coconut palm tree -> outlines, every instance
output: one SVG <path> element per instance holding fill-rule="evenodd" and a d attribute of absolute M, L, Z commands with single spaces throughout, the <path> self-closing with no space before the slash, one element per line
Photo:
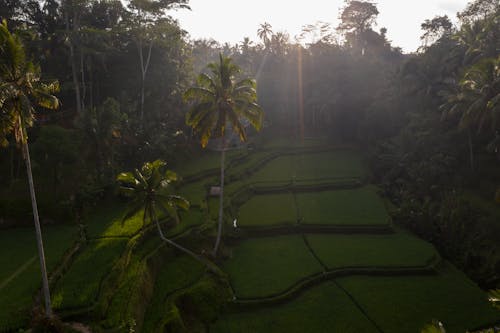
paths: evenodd
<path fill-rule="evenodd" d="M 480 133 L 486 129 L 493 133 L 498 130 L 500 123 L 500 56 L 496 59 L 492 58 L 483 59 L 467 69 L 461 81 L 449 91 L 441 92 L 447 101 L 441 107 L 444 112 L 444 116 L 452 116 L 459 117 L 459 128 L 468 130 L 470 156 L 471 168 L 473 168 L 472 136 L 471 131 L 475 128 Z"/>
<path fill-rule="evenodd" d="M 132 199 L 129 209 L 123 218 L 123 223 L 132 216 L 143 210 L 143 229 L 148 221 L 155 224 L 161 239 L 174 247 L 191 256 L 203 264 L 208 265 L 205 261 L 193 252 L 166 237 L 159 222 L 157 214 L 158 209 L 170 216 L 177 224 L 180 220 L 177 212 L 178 208 L 186 210 L 189 208 L 189 202 L 182 197 L 172 193 L 170 185 L 177 180 L 177 175 L 166 168 L 166 163 L 161 160 L 155 160 L 157 161 L 144 163 L 140 170 L 137 169 L 132 172 L 127 172 L 121 173 L 117 176 L 120 192 L 124 195 Z"/>
<path fill-rule="evenodd" d="M 32 174 L 28 143 L 27 128 L 33 125 L 35 118 L 34 104 L 49 109 L 57 109 L 60 101 L 52 94 L 58 91 L 58 82 L 44 83 L 40 82 L 40 68 L 27 60 L 23 44 L 18 36 L 10 33 L 4 20 L 0 26 L 0 145 L 6 146 L 8 144 L 7 137 L 12 134 L 17 144 L 21 146 L 26 166 L 35 226 L 38 251 L 42 275 L 42 285 L 45 303 L 45 309 L 47 317 L 51 317 L 52 313 L 42 237 Z"/>
<path fill-rule="evenodd" d="M 272 26 L 267 22 L 263 22 L 265 23 L 260 24 L 259 28 L 257 32 L 258 37 L 262 40 L 266 49 L 269 47 L 272 35 L 273 35 Z"/>
<path fill-rule="evenodd" d="M 240 72 L 240 68 L 232 62 L 231 58 L 225 57 L 219 54 L 219 63 L 208 64 L 210 75 L 203 73 L 198 76 L 197 85 L 188 89 L 184 95 L 185 100 L 193 102 L 191 107 L 186 116 L 186 123 L 194 129 L 201 137 L 201 145 L 205 148 L 212 135 L 221 139 L 221 148 L 220 197 L 217 237 L 213 252 L 216 257 L 220 243 L 222 231 L 224 179 L 225 145 L 226 129 L 230 126 L 235 133 L 239 135 L 241 141 L 246 141 L 246 132 L 243 120 L 248 121 L 255 129 L 260 130 L 263 116 L 262 110 L 257 103 L 256 82 L 247 78 L 237 81 L 236 77 Z"/>

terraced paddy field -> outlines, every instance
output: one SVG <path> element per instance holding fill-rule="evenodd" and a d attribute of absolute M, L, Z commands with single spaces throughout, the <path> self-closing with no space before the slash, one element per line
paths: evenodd
<path fill-rule="evenodd" d="M 305 237 L 312 251 L 323 264 L 330 270 L 349 267 L 355 268 L 360 267 L 387 268 L 424 267 L 437 260 L 439 256 L 432 245 L 414 236 L 404 233 L 396 233 L 387 235 L 344 235 L 338 234 L 330 235 L 312 234 Z"/>
<path fill-rule="evenodd" d="M 362 158 L 354 151 L 336 151 L 332 152 L 288 154 L 273 158 L 253 171 L 245 180 L 228 186 L 235 193 L 235 189 L 250 186 L 254 189 L 262 188 L 238 207 L 238 228 L 263 229 L 278 226 L 294 226 L 296 234 L 287 235 L 271 234 L 261 235 L 255 234 L 232 245 L 229 257 L 223 264 L 223 268 L 228 274 L 235 297 L 231 310 L 225 313 L 209 328 L 211 332 L 418 332 L 434 319 L 443 320 L 448 332 L 460 332 L 499 322 L 500 314 L 488 303 L 486 294 L 460 272 L 441 259 L 432 245 L 402 230 L 395 229 L 375 186 L 352 183 L 352 179 L 362 180 L 367 172 L 363 167 Z M 332 226 L 357 226 L 356 234 L 342 228 L 331 234 Z M 373 233 L 373 226 L 386 227 L 387 233 Z M 309 185 L 306 190 L 294 185 Z M 312 227 L 316 228 L 314 233 L 307 232 Z M 265 194 L 268 187 L 273 193 Z"/>
<path fill-rule="evenodd" d="M 145 320 L 143 330 L 145 332 L 154 332 L 158 330 L 158 327 L 164 319 L 165 314 L 170 310 L 166 301 L 171 294 L 177 291 L 190 286 L 202 277 L 205 268 L 193 259 L 184 255 L 173 259 L 166 265 L 160 269 L 155 280 L 154 290 L 156 291 L 148 305 L 145 315 Z"/>
<path fill-rule="evenodd" d="M 323 191 L 311 193 L 301 193 L 297 194 L 297 198 L 298 208 L 302 223 L 307 224 L 332 225 L 385 225 L 389 224 L 390 219 L 387 213 L 382 200 L 377 196 L 374 186 L 366 186 L 361 188 L 330 191 Z"/>
<path fill-rule="evenodd" d="M 282 293 L 302 279 L 311 275 L 321 273 L 324 269 L 308 249 L 301 236 L 294 235 L 288 236 L 272 237 L 246 240 L 232 250 L 231 259 L 224 263 L 223 268 L 230 274 L 230 281 L 237 297 L 242 298 L 256 298 L 276 295 Z"/>
<path fill-rule="evenodd" d="M 281 194 L 256 195 L 239 207 L 238 214 L 238 224 L 242 227 L 270 226 L 275 225 L 287 225 L 296 224 L 298 220 L 297 210 L 294 197 L 292 193 L 285 193 Z"/>
<path fill-rule="evenodd" d="M 358 151 L 346 149 L 330 149 L 320 140 L 312 140 L 306 144 L 294 147 L 282 143 L 248 151 L 228 152 L 225 206 L 225 230 L 230 231 L 219 265 L 222 271 L 220 279 L 231 287 L 223 290 L 231 295 L 222 296 L 223 307 L 214 306 L 212 296 L 218 294 L 216 284 L 208 283 L 206 269 L 196 261 L 173 250 L 158 238 L 153 227 L 141 234 L 142 212 L 121 223 L 128 204 L 117 201 L 96 209 L 83 220 L 85 237 L 78 252 L 71 258 L 61 277 L 52 285 L 52 301 L 57 313 L 82 313 L 82 321 L 88 320 L 104 329 L 119 332 L 133 330 L 139 332 L 174 331 L 203 317 L 211 332 L 416 332 L 434 319 L 443 320 L 448 332 L 461 332 L 500 321 L 500 314 L 488 304 L 485 293 L 440 257 L 431 244 L 393 226 L 376 187 L 365 183 L 368 172 Z M 0 332 L 19 329 L 28 322 L 29 311 L 41 282 L 32 229 L 0 231 Z M 161 219 L 167 235 L 188 244 L 201 254 L 212 246 L 219 199 L 207 196 L 208 187 L 218 182 L 219 152 L 209 152 L 177 169 L 186 179 L 178 191 L 193 203 L 190 211 L 180 213 L 181 223 L 176 226 L 172 220 Z M 52 227 L 44 234 L 49 270 L 54 271 L 66 251 L 75 245 L 80 230 L 76 227 Z M 186 297 L 174 298 L 185 290 L 193 292 Z M 204 304 L 205 310 L 198 312 L 197 303 Z M 237 229 L 233 228 L 233 218 L 237 218 Z M 183 311 L 193 311 L 186 318 Z"/>
<path fill-rule="evenodd" d="M 40 286 L 41 276 L 38 256 L 36 248 L 35 232 L 34 227 L 14 229 L 0 232 L 0 274 L 0 331 L 16 328 L 28 321 L 33 300 Z M 54 270 L 60 262 L 65 252 L 73 245 L 77 238 L 77 228 L 73 226 L 51 226 L 42 228 L 44 240 L 47 269 Z"/>
<path fill-rule="evenodd" d="M 476 329 L 481 326 L 498 322 L 500 318 L 499 312 L 488 304 L 486 295 L 462 273 L 449 264 L 444 262 L 435 275 L 425 276 L 387 277 L 375 277 L 357 276 L 342 278 L 338 280 L 339 285 L 346 290 L 378 325 L 383 332 L 417 332 L 426 324 L 437 318 L 446 326 L 446 332 L 457 333 Z"/>
<path fill-rule="evenodd" d="M 362 313 L 345 293 L 332 282 L 328 281 L 320 286 L 307 290 L 297 298 L 279 306 L 265 307 L 252 311 L 226 314 L 210 327 L 209 333 L 259 332 L 293 333 L 314 332 L 378 332 L 370 321 Z"/>
<path fill-rule="evenodd" d="M 235 332 L 353 332 L 384 332 L 389 333 L 418 332 L 434 319 L 439 318 L 446 327 L 446 332 L 463 333 L 482 325 L 495 323 L 499 318 L 498 312 L 489 305 L 483 292 L 449 264 L 445 264 L 435 275 L 394 277 L 356 276 L 342 278 L 326 282 L 306 290 L 297 297 L 284 303 L 245 311 L 225 314 L 210 328 L 210 333 Z"/>
<path fill-rule="evenodd" d="M 117 239 L 107 239 L 90 241 L 86 248 L 79 255 L 65 274 L 58 283 L 52 293 L 53 305 L 55 309 L 67 309 L 91 306 L 97 299 L 101 283 L 104 278 L 110 271 L 115 260 L 121 256 L 128 240 L 119 238 Z"/>
<path fill-rule="evenodd" d="M 351 178 L 361 178 L 366 175 L 366 168 L 363 166 L 362 159 L 357 152 L 349 150 L 341 150 L 335 152 L 307 153 L 300 153 L 278 156 L 256 169 L 245 181 L 249 183 L 270 182 L 285 182 L 305 180 L 316 180 Z"/>

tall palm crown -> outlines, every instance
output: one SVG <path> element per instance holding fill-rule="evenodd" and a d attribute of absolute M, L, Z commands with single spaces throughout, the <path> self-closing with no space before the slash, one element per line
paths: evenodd
<path fill-rule="evenodd" d="M 260 106 L 256 103 L 257 97 L 255 80 L 243 79 L 236 82 L 236 77 L 241 71 L 239 67 L 232 62 L 231 58 L 220 55 L 219 63 L 212 63 L 208 65 L 211 75 L 204 73 L 200 74 L 197 79 L 197 85 L 188 89 L 184 95 L 185 100 L 194 102 L 186 117 L 186 123 L 194 129 L 201 137 L 201 143 L 204 148 L 211 136 L 220 137 L 225 137 L 227 124 L 231 124 L 232 128 L 239 136 L 242 141 L 246 141 L 246 131 L 241 119 L 246 119 L 252 126 L 259 130 L 261 126 L 263 114 Z"/>
<path fill-rule="evenodd" d="M 161 160 L 155 160 L 157 161 L 144 163 L 140 170 L 138 168 L 133 172 L 127 172 L 121 173 L 116 177 L 120 185 L 120 192 L 126 196 L 132 198 L 131 207 L 123 219 L 124 221 L 144 208 L 143 222 L 143 226 L 149 221 L 155 223 L 157 220 L 156 210 L 159 209 L 178 221 L 177 208 L 188 210 L 189 206 L 189 202 L 185 199 L 177 195 L 172 194 L 171 188 L 171 184 L 177 180 L 177 175 L 173 172 L 166 169 L 166 163 Z"/>
<path fill-rule="evenodd" d="M 53 94 L 59 90 L 59 86 L 57 81 L 48 84 L 40 82 L 40 68 L 26 59 L 25 51 L 21 41 L 17 35 L 12 35 L 7 28 L 6 21 L 0 24 L 0 145 L 4 146 L 8 144 L 7 137 L 10 133 L 14 134 L 16 142 L 24 145 L 27 141 L 27 136 L 26 129 L 33 125 L 35 110 L 33 104 L 50 109 L 57 109 L 59 105 L 59 101 Z"/>
<path fill-rule="evenodd" d="M 268 22 L 265 22 L 261 24 L 257 32 L 258 37 L 263 41 L 265 46 L 268 47 L 269 45 L 269 43 L 273 34 L 272 27 Z"/>
<path fill-rule="evenodd" d="M 493 132 L 495 131 L 500 123 L 500 57 L 496 59 L 492 58 L 483 59 L 469 68 L 465 73 L 461 81 L 457 90 L 452 92 L 443 92 L 447 102 L 441 106 L 446 115 L 457 115 L 461 118 L 459 126 L 463 128 L 470 127 L 475 127 L 480 131 L 484 128 L 486 124 L 490 125 Z"/>

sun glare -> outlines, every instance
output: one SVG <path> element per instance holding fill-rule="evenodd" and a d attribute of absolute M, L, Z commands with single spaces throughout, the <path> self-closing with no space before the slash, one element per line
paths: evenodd
<path fill-rule="evenodd" d="M 171 12 L 172 16 L 180 21 L 182 27 L 189 32 L 192 38 L 212 38 L 222 43 L 227 42 L 232 44 L 241 42 L 245 36 L 254 41 L 259 41 L 256 32 L 260 23 L 267 22 L 271 24 L 274 32 L 281 31 L 287 31 L 292 39 L 301 33 L 304 26 L 318 22 L 330 23 L 332 30 L 337 26 L 339 11 L 344 5 L 344 1 L 340 0 L 327 1 L 315 0 L 309 1 L 305 7 L 303 3 L 283 0 L 275 1 L 256 0 L 251 2 L 228 0 L 190 0 L 192 11 L 182 10 Z M 413 1 L 381 0 L 376 2 L 380 13 L 377 22 L 378 29 L 384 27 L 388 29 L 387 36 L 392 41 L 394 46 L 402 47 L 404 51 L 409 52 L 415 51 L 421 44 L 419 38 L 421 34 L 420 25 L 425 19 L 430 19 L 437 15 L 447 15 L 454 20 L 456 12 L 463 9 L 468 0 L 429 0 Z"/>

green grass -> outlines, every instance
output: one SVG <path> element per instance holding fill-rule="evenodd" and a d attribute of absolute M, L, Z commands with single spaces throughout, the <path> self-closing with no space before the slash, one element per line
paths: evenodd
<path fill-rule="evenodd" d="M 305 153 L 297 155 L 288 155 L 280 156 L 272 160 L 254 173 L 247 181 L 251 183 L 254 182 L 275 182 L 323 179 L 344 178 L 361 178 L 366 174 L 366 170 L 362 163 L 362 159 L 358 152 L 347 150 L 338 150 L 336 151 L 317 153 Z"/>
<path fill-rule="evenodd" d="M 317 192 L 313 193 L 301 193 L 297 194 L 297 198 L 299 213 L 303 223 L 308 224 L 347 225 L 386 225 L 389 221 L 389 217 L 387 213 L 383 202 L 378 196 L 374 188 L 369 186 L 358 189 L 353 189 Z"/>
<path fill-rule="evenodd" d="M 238 217 L 238 225 L 242 227 L 253 226 L 264 226 L 290 224 L 295 224 L 297 220 L 297 213 L 293 195 L 294 194 L 288 193 L 281 194 L 257 195 L 253 197 L 239 208 Z"/>
<path fill-rule="evenodd" d="M 17 328 L 29 321 L 29 315 L 34 296 L 41 285 L 41 275 L 35 237 L 35 232 L 34 228 L 9 229 L 0 231 L 0 267 L 3 267 L 0 271 L 0 331 Z M 42 232 L 47 268 L 49 272 L 54 270 L 64 254 L 77 239 L 77 228 L 73 226 L 42 226 Z"/>
<path fill-rule="evenodd" d="M 184 177 L 196 174 L 205 171 L 219 169 L 220 167 L 220 160 L 221 156 L 220 152 L 216 151 L 204 150 L 200 155 L 185 163 L 182 167 L 175 170 L 180 176 Z M 230 150 L 226 152 L 226 165 L 232 159 L 240 157 L 246 153 L 246 149 L 238 149 L 234 150 Z"/>
<path fill-rule="evenodd" d="M 206 184 L 210 182 L 205 179 L 192 183 L 187 184 L 183 186 L 179 189 L 178 194 L 182 196 L 189 201 L 191 205 L 201 205 L 206 198 L 208 190 L 208 185 Z"/>
<path fill-rule="evenodd" d="M 363 165 L 359 152 L 347 150 L 337 150 L 337 151 L 318 153 L 296 155 L 294 161 L 294 173 L 293 175 L 295 179 L 312 179 L 335 178 L 361 178 L 366 174 L 366 170 Z"/>
<path fill-rule="evenodd" d="M 299 148 L 303 148 L 320 147 L 329 145 L 328 139 L 324 138 L 305 138 L 302 140 L 298 139 L 282 138 L 277 139 L 274 138 L 270 139 L 264 139 L 261 146 L 265 149 L 282 149 Z"/>
<path fill-rule="evenodd" d="M 355 306 L 345 293 L 331 282 L 327 282 L 321 285 L 306 291 L 297 298 L 282 305 L 245 312 L 225 314 L 210 328 L 210 332 L 217 333 L 252 332 L 297 333 L 311 332 L 320 333 L 340 332 L 345 333 L 368 333 L 377 332 L 374 327 L 368 320 Z"/>
<path fill-rule="evenodd" d="M 251 152 L 245 159 L 242 163 L 235 164 L 229 167 L 226 167 L 226 172 L 228 176 L 238 175 L 247 170 L 255 167 L 263 160 L 268 157 L 272 153 L 268 152 L 261 152 L 257 151 L 255 152 Z"/>
<path fill-rule="evenodd" d="M 127 203 L 114 203 L 110 203 L 104 206 L 97 207 L 93 212 L 86 217 L 83 221 L 87 229 L 87 233 L 90 238 L 109 237 L 129 237 L 139 232 L 143 224 L 142 219 L 143 216 L 142 211 L 122 223 L 122 220 L 127 211 Z"/>
<path fill-rule="evenodd" d="M 146 310 L 143 329 L 144 332 L 154 332 L 156 328 L 156 324 L 161 321 L 168 309 L 167 298 L 171 293 L 177 290 L 188 287 L 200 279 L 204 271 L 204 267 L 189 256 L 184 255 L 168 260 L 161 268 L 157 274 L 154 287 L 153 296 Z"/>
<path fill-rule="evenodd" d="M 238 297 L 245 298 L 258 298 L 280 293 L 297 283 L 301 279 L 313 274 L 321 272 L 322 268 L 307 248 L 301 236 L 280 236 L 280 237 L 252 239 L 243 241 L 233 249 L 231 258 L 224 263 L 224 268 L 229 274 L 231 283 Z"/>
<path fill-rule="evenodd" d="M 350 293 L 370 316 L 386 333 L 411 332 L 419 332 L 422 327 L 434 319 L 440 320 L 445 325 L 447 333 L 461 333 L 473 328 L 500 320 L 500 312 L 494 309 L 488 304 L 486 295 L 461 272 L 446 264 L 437 276 L 374 277 L 350 277 L 339 279 L 340 284 Z"/>
<path fill-rule="evenodd" d="M 309 235 L 306 236 L 311 248 L 322 262 L 330 269 L 346 267 L 405 267 L 424 266 L 437 255 L 432 245 L 422 240 L 408 234 L 399 233 L 388 235 Z"/>
<path fill-rule="evenodd" d="M 204 222 L 204 212 L 199 209 L 191 208 L 187 211 L 183 211 L 179 213 L 180 217 L 180 222 L 178 225 L 174 225 L 167 233 L 167 236 L 171 237 L 173 235 L 177 235 L 192 227 L 200 225 Z"/>
<path fill-rule="evenodd" d="M 257 182 L 281 182 L 285 181 L 287 182 L 291 181 L 294 170 L 295 157 L 292 155 L 287 155 L 285 156 L 280 156 L 270 161 L 261 168 L 251 175 L 246 181 L 250 183 Z"/>
<path fill-rule="evenodd" d="M 100 285 L 101 281 L 110 270 L 115 262 L 122 254 L 128 240 L 122 239 L 103 239 L 101 240 L 91 241 L 83 251 L 78 256 L 65 274 L 58 282 L 52 296 L 54 309 L 58 309 L 82 307 L 92 305 L 98 295 Z"/>

